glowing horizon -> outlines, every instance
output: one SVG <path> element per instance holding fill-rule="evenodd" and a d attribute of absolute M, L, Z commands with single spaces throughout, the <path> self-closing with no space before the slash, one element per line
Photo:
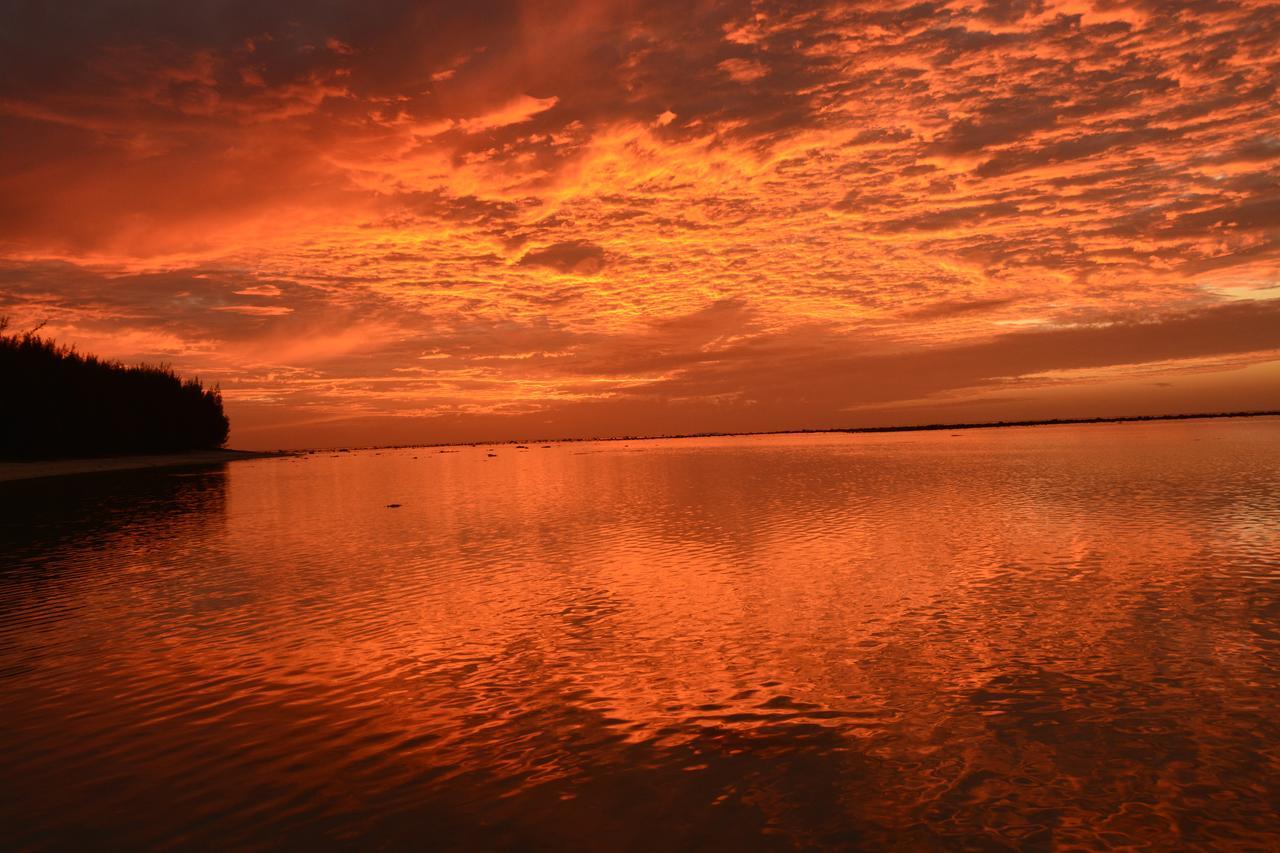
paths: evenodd
<path fill-rule="evenodd" d="M 1280 4 L 1239 0 L 1118 5 L 1109 2 L 749 3 L 504 2 L 437 10 L 409 2 L 333 3 L 98 4 L 71 13 L 18 2 L 1 37 L 0 314 L 108 358 L 166 363 L 223 387 L 235 447 L 276 447 L 736 431 L 1280 408 L 1280 112 L 1276 106 Z"/>

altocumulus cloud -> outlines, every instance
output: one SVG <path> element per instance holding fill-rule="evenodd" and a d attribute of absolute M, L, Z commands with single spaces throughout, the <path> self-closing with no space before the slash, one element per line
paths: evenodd
<path fill-rule="evenodd" d="M 1277 378 L 1273 284 L 1280 275 L 1280 125 L 1275 108 L 1280 5 L 1270 0 L 1119 4 L 1102 0 L 839 4 L 483 0 L 430 6 L 405 0 L 166 3 L 107 0 L 91 4 L 5 3 L 0 58 L 0 312 L 112 357 L 160 360 L 223 382 L 235 426 L 282 441 L 272 424 L 350 422 L 349 440 L 451 436 L 796 426 L 901 411 L 934 412 L 1017 385 L 1018 413 L 1055 412 L 1063 393 L 1163 371 L 1124 399 L 1137 413 L 1227 398 L 1171 395 L 1181 376 L 1217 371 L 1242 405 L 1262 400 Z M 283 437 L 304 445 L 317 435 L 309 425 Z"/>

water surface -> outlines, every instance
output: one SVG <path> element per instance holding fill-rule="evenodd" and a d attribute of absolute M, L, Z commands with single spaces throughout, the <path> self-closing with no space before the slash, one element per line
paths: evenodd
<path fill-rule="evenodd" d="M 218 469 L 134 472 L 0 484 L 0 756 L 0 824 L 15 847 L 344 845 L 476 849 L 724 849 L 763 848 L 1034 849 L 1147 845 L 1160 849 L 1275 848 L 1280 823 L 1280 419 L 875 435 L 767 437 L 355 452 L 239 462 Z"/>

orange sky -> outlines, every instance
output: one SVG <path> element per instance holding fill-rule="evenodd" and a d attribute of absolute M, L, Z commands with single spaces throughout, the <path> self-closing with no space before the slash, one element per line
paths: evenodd
<path fill-rule="evenodd" d="M 764 429 L 1280 407 L 1280 4 L 1238 0 L 1155 0 L 1139 3 L 1010 0 L 908 3 L 664 2 L 105 2 L 66 4 L 0 3 L 0 314 L 107 357 L 167 362 L 223 386 L 236 447 L 271 447 Z"/>

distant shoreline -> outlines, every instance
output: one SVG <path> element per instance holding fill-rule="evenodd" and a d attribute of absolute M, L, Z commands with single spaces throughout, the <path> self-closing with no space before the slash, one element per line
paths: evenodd
<path fill-rule="evenodd" d="M 1103 424 L 1280 416 L 1280 410 L 1259 411 L 1013 421 L 832 428 L 746 432 L 715 432 L 686 434 L 584 438 L 539 439 L 365 446 L 361 447 L 274 451 L 211 450 L 159 454 L 22 461 L 0 459 L 0 482 L 131 470 L 212 465 L 247 459 L 274 458 L 311 453 L 353 450 L 379 450 L 398 449 L 621 441 L 648 441 L 684 438 L 701 438 L 782 435 L 861 434 L 942 431 L 1040 426 Z"/>
<path fill-rule="evenodd" d="M 271 451 L 203 450 L 176 453 L 25 461 L 0 460 L 0 482 L 85 474 L 143 469 L 210 465 L 246 459 L 265 458 L 293 455 L 289 452 Z"/>
<path fill-rule="evenodd" d="M 851 434 L 917 432 L 1064 425 L 1078 425 L 1263 417 L 1280 416 L 1280 409 L 1232 412 L 1052 419 L 1012 421 L 945 423 L 867 427 L 841 427 L 735 432 L 717 432 L 577 438 L 528 438 L 492 441 L 466 441 L 314 448 L 294 451 L 298 453 L 347 452 L 354 450 L 383 450 L 425 448 L 469 447 L 536 444 L 630 441 L 651 441 L 690 438 L 734 437 L 780 435 Z"/>
<path fill-rule="evenodd" d="M 986 422 L 916 425 L 787 431 L 798 433 L 817 432 L 858 433 L 908 432 L 1039 426 L 1097 424 L 1208 419 L 1218 419 L 1280 416 L 1280 409 L 1259 411 L 1155 415 L 1151 416 L 1129 416 Z"/>

